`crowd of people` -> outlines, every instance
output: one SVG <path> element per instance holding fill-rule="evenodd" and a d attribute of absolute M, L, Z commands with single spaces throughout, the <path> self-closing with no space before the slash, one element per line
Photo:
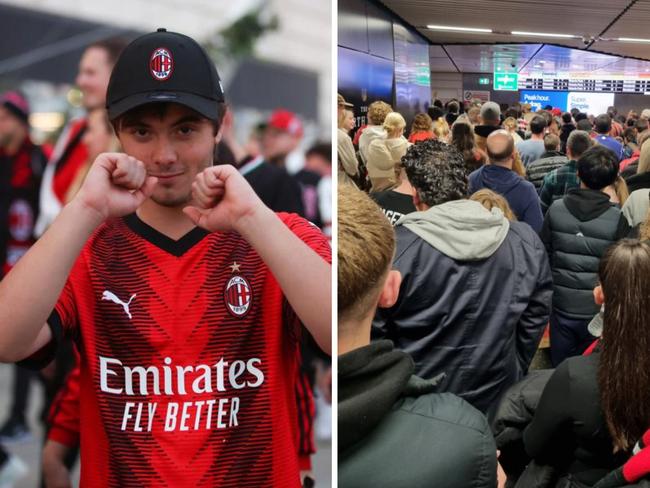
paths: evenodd
<path fill-rule="evenodd" d="M 435 101 L 426 113 L 416 114 L 411 125 L 384 100 L 368 105 L 368 123 L 352 133 L 348 113 L 354 108 L 339 94 L 338 195 L 339 486 L 517 487 L 521 488 L 650 486 L 650 438 L 648 292 L 650 285 L 650 148 L 649 109 L 620 116 L 614 106 L 602 114 L 585 114 L 576 109 L 566 112 L 550 106 L 533 113 L 525 104 L 502 105 L 492 102 Z"/>
<path fill-rule="evenodd" d="M 49 145 L 37 146 L 30 139 L 30 103 L 18 89 L 0 95 L 0 256 L 2 263 L 0 278 L 6 277 L 13 267 L 51 227 L 66 206 L 76 200 L 94 163 L 106 153 L 117 155 L 126 152 L 122 145 L 124 137 L 117 137 L 116 114 L 107 112 L 109 83 L 127 43 L 119 38 L 94 43 L 85 49 L 80 60 L 76 83 L 83 95 L 84 116 L 72 120 L 63 128 L 53 148 Z M 304 166 L 297 174 L 290 174 L 285 167 L 287 157 L 294 152 L 303 152 L 304 125 L 297 114 L 279 108 L 252 130 L 249 140 L 243 144 L 238 141 L 235 132 L 232 108 L 221 103 L 216 114 L 201 115 L 215 128 L 208 158 L 216 165 L 234 165 L 267 208 L 275 212 L 293 213 L 303 217 L 321 229 L 325 244 L 331 233 L 331 169 L 332 151 L 330 142 L 317 142 L 304 153 Z M 38 362 L 38 372 L 33 361 L 15 364 L 11 392 L 5 392 L 12 406 L 0 429 L 0 486 L 10 486 L 28 470 L 39 470 L 39 466 L 30 466 L 1 446 L 33 438 L 27 414 L 31 381 L 42 382 L 45 393 L 42 421 L 46 431 L 42 454 L 41 478 L 43 486 L 58 488 L 71 486 L 70 470 L 77 459 L 85 437 L 81 432 L 88 421 L 85 413 L 94 407 L 81 404 L 91 398 L 80 393 L 87 387 L 87 359 L 83 359 L 88 343 L 82 344 L 82 334 L 57 337 L 56 354 L 51 361 Z M 295 424 L 286 428 L 295 434 L 296 457 L 305 486 L 310 486 L 312 474 L 311 457 L 316 449 L 314 423 L 317 402 L 320 410 L 327 409 L 331 398 L 330 357 L 317 345 L 318 341 L 303 326 L 297 359 L 300 365 L 295 378 L 288 383 L 294 392 Z M 197 137 L 196 124 L 155 136 L 160 138 Z M 190 164 L 186 161 L 173 163 L 169 154 L 155 154 L 156 164 Z M 154 129 L 140 125 L 132 131 L 142 139 Z M 282 321 L 291 321 L 290 306 L 282 302 Z M 171 110 L 163 108 L 159 115 L 161 123 L 169 117 Z M 322 437 L 329 436 L 329 418 L 326 414 Z M 86 476 L 99 476 L 94 466 L 86 469 Z M 124 89 L 129 80 L 111 82 Z M 190 160 L 195 155 L 185 152 L 181 157 Z M 317 250 L 328 260 L 329 251 Z M 106 295 L 115 303 L 120 303 L 118 297 Z M 286 348 L 287 361 L 294 361 Z M 183 63 L 179 49 L 176 61 Z M 246 259 L 242 253 L 238 261 Z"/>

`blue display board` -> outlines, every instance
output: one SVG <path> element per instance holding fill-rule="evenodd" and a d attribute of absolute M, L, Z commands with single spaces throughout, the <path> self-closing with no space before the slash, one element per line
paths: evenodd
<path fill-rule="evenodd" d="M 520 93 L 520 103 L 527 103 L 531 105 L 531 110 L 535 111 L 543 109 L 545 106 L 550 105 L 555 108 L 559 108 L 563 111 L 567 111 L 568 96 L 570 92 L 546 91 L 542 91 L 522 90 Z"/>

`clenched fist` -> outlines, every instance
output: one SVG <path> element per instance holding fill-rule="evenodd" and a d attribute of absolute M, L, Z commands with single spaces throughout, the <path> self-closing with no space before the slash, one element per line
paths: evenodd
<path fill-rule="evenodd" d="M 98 156 L 92 165 L 75 199 L 98 212 L 104 219 L 123 216 L 132 213 L 152 194 L 157 178 L 147 176 L 144 163 L 132 157 L 122 153 L 103 153 Z"/>
<path fill-rule="evenodd" d="M 211 232 L 236 230 L 244 217 L 252 215 L 257 211 L 264 210 L 269 211 L 245 179 L 234 166 L 226 165 L 218 165 L 206 169 L 198 174 L 192 186 L 193 205 L 183 208 L 187 216 L 198 226 Z"/>

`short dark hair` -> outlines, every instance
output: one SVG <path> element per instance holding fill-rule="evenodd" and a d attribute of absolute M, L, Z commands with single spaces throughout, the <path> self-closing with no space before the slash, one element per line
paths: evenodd
<path fill-rule="evenodd" d="M 611 128 L 612 118 L 607 114 L 601 114 L 596 117 L 595 122 L 595 127 L 596 131 L 600 134 L 605 134 L 610 132 Z"/>
<path fill-rule="evenodd" d="M 433 106 L 437 107 L 441 109 L 443 109 L 443 104 L 441 100 L 437 99 L 435 99 L 433 103 Z"/>
<path fill-rule="evenodd" d="M 577 161 L 578 175 L 581 181 L 589 188 L 595 190 L 600 190 L 614 183 L 617 177 L 619 169 L 619 162 L 615 153 L 604 146 L 597 145 L 585 151 Z"/>
<path fill-rule="evenodd" d="M 438 140 L 425 140 L 411 146 L 402 158 L 401 162 L 406 171 L 409 181 L 416 190 L 421 201 L 429 206 L 436 206 L 447 202 L 466 198 L 468 194 L 468 184 L 463 156 L 455 147 L 444 143 Z"/>
<path fill-rule="evenodd" d="M 529 123 L 532 134 L 541 134 L 547 126 L 547 123 L 545 118 L 539 115 L 535 115 Z"/>
<path fill-rule="evenodd" d="M 456 100 L 452 100 L 447 103 L 447 111 L 450 113 L 457 114 L 459 111 L 459 104 Z"/>
<path fill-rule="evenodd" d="M 173 102 L 152 102 L 134 108 L 124 113 L 115 119 L 111 121 L 116 135 L 122 127 L 126 121 L 127 122 L 150 115 L 158 116 L 162 119 Z M 191 109 L 197 117 L 208 120 L 212 123 L 214 135 L 218 133 L 227 109 L 225 102 L 215 102 L 218 106 L 218 120 L 211 120 Z"/>
<path fill-rule="evenodd" d="M 562 117 L 562 121 L 566 124 L 568 124 L 572 122 L 572 114 L 568 112 L 564 112 L 561 117 Z"/>
<path fill-rule="evenodd" d="M 589 132 L 593 130 L 593 127 L 591 121 L 587 118 L 585 118 L 578 121 L 576 127 L 581 130 Z"/>
<path fill-rule="evenodd" d="M 580 111 L 579 109 L 574 107 L 570 111 L 571 114 L 574 118 L 574 120 L 579 113 L 580 115 Z"/>
<path fill-rule="evenodd" d="M 567 140 L 567 144 L 566 145 L 567 151 L 570 151 L 573 158 L 580 158 L 584 152 L 588 149 L 593 146 L 593 141 L 590 136 L 588 132 L 581 130 L 573 130 L 570 134 Z"/>
<path fill-rule="evenodd" d="M 576 123 L 582 120 L 588 119 L 588 115 L 586 113 L 578 112 L 575 116 L 574 114 L 574 119 L 576 122 Z"/>
<path fill-rule="evenodd" d="M 548 151 L 557 151 L 559 147 L 561 142 L 559 137 L 555 134 L 549 133 L 544 136 L 544 142 L 545 150 Z"/>
<path fill-rule="evenodd" d="M 114 66 L 122 52 L 130 42 L 122 38 L 110 38 L 94 42 L 88 46 L 87 46 L 86 50 L 92 48 L 96 48 L 104 50 L 106 52 L 108 61 L 112 66 Z"/>
<path fill-rule="evenodd" d="M 313 156 L 319 156 L 331 164 L 332 158 L 332 147 L 330 143 L 321 142 L 317 142 L 307 150 L 305 154 L 305 158 Z"/>

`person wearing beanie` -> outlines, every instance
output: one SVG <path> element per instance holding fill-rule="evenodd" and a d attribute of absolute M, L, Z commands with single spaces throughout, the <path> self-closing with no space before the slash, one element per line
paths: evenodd
<path fill-rule="evenodd" d="M 172 486 L 178 488 L 264 486 L 301 487 L 295 431 L 300 326 L 304 326 L 325 353 L 331 352 L 331 247 L 321 231 L 298 215 L 272 212 L 233 165 L 212 165 L 226 106 L 225 97 L 217 70 L 203 48 L 192 38 L 162 29 L 136 38 L 121 54 L 112 72 L 106 95 L 107 112 L 125 153 L 102 153 L 95 159 L 82 186 L 39 240 L 0 284 L 0 362 L 25 361 L 35 368 L 49 362 L 62 336 L 75 337 L 80 354 L 80 393 L 81 485 L 96 488 L 139 486 Z"/>
<path fill-rule="evenodd" d="M 30 108 L 27 100 L 19 91 L 10 91 L 0 95 L 0 267 L 0 280 L 7 274 L 34 243 L 34 226 L 39 212 L 39 190 L 42 174 L 50 152 L 32 143 L 29 133 L 29 120 Z M 28 400 L 31 381 L 35 376 L 33 372 L 16 365 L 14 369 L 13 388 L 9 415 L 0 428 L 0 440 L 7 442 L 25 439 L 30 435 L 26 420 L 28 409 Z"/>

